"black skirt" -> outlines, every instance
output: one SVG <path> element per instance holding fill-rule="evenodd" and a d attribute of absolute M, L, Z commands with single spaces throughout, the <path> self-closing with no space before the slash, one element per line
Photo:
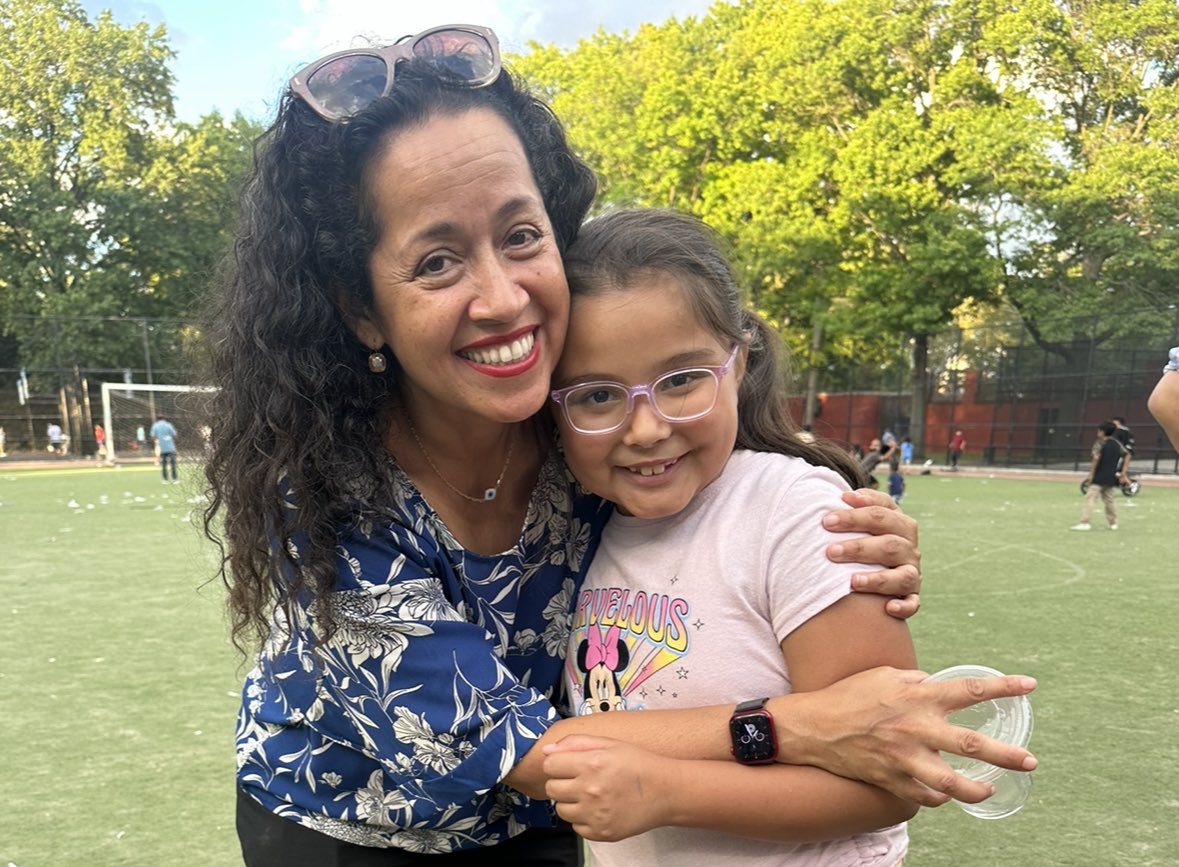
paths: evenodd
<path fill-rule="evenodd" d="M 358 845 L 339 840 L 273 814 L 239 788 L 237 792 L 236 825 L 245 867 L 409 867 L 415 865 L 513 865 L 520 867 L 579 867 L 583 865 L 581 841 L 566 822 L 555 828 L 532 828 L 498 845 L 446 854 L 419 854 L 393 848 L 376 848 Z"/>

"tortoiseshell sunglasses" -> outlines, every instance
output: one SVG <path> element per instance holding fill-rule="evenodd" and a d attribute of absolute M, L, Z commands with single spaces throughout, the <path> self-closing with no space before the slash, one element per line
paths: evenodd
<path fill-rule="evenodd" d="M 290 88 L 319 115 L 330 122 L 339 122 L 354 116 L 377 99 L 388 94 L 393 89 L 396 63 L 403 60 L 423 59 L 469 87 L 483 87 L 494 81 L 502 70 L 498 40 L 492 30 L 481 26 L 455 24 L 432 28 L 401 39 L 392 45 L 378 48 L 349 49 L 325 56 L 305 67 L 290 80 Z"/>

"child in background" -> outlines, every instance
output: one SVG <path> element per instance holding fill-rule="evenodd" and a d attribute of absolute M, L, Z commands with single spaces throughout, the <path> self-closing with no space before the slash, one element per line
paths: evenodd
<path fill-rule="evenodd" d="M 577 600 L 566 659 L 566 685 L 576 714 L 742 703 L 756 716 L 759 696 L 815 690 L 855 672 L 881 665 L 912 667 L 916 662 L 908 628 L 848 591 L 853 567 L 828 562 L 822 552 L 834 538 L 814 531 L 818 518 L 864 478 L 848 452 L 822 440 L 806 441 L 784 411 L 776 338 L 754 312 L 745 309 L 728 264 L 707 226 L 692 217 L 656 210 L 618 210 L 588 222 L 565 257 L 574 311 L 564 352 L 555 373 L 553 398 L 567 463 L 583 486 L 617 504 Z M 579 744 L 547 746 L 548 793 L 574 828 L 590 842 L 594 865 L 899 865 L 908 851 L 906 826 L 915 808 L 876 788 L 812 768 L 775 764 L 744 775 L 736 763 L 674 761 L 611 740 L 582 738 Z M 742 715 L 735 722 L 734 755 L 741 758 L 743 732 L 757 740 L 758 730 Z M 734 793 L 751 789 L 766 793 L 756 809 L 733 807 Z M 684 787 L 681 780 L 707 775 L 709 787 Z M 781 785 L 790 785 L 792 796 L 784 804 Z"/>
<path fill-rule="evenodd" d="M 900 468 L 900 462 L 894 459 L 890 464 L 889 487 L 889 493 L 893 500 L 899 504 L 903 496 L 905 489 L 905 480 Z"/>
<path fill-rule="evenodd" d="M 964 450 L 966 442 L 963 430 L 956 430 L 951 439 L 948 448 L 950 455 L 950 460 L 951 470 L 956 471 L 959 469 L 959 461 Z"/>
<path fill-rule="evenodd" d="M 901 440 L 901 463 L 904 465 L 911 465 L 913 458 L 913 445 L 910 437 L 906 436 Z"/>
<path fill-rule="evenodd" d="M 1098 496 L 1102 499 L 1109 530 L 1118 530 L 1114 491 L 1127 480 L 1124 471 L 1124 463 L 1128 458 L 1125 448 L 1116 437 L 1117 426 L 1111 421 L 1103 421 L 1097 428 L 1098 435 L 1091 452 L 1091 465 L 1086 478 L 1088 484 L 1080 522 L 1069 529 L 1077 531 L 1087 531 L 1091 529 L 1091 519 Z"/>

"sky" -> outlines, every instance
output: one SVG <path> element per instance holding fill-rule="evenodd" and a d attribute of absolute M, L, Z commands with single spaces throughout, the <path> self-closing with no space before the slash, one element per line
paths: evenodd
<path fill-rule="evenodd" d="M 325 54 L 369 40 L 389 43 L 404 35 L 442 24 L 469 23 L 492 27 L 505 52 L 525 52 L 530 40 L 570 48 L 600 28 L 610 32 L 635 31 L 640 24 L 705 15 L 714 0 L 427 0 L 411 3 L 400 0 L 154 0 L 81 0 L 91 19 L 108 8 L 120 24 L 129 25 L 141 20 L 164 25 L 176 56 L 172 63 L 177 115 L 182 121 L 193 121 L 217 108 L 226 117 L 237 111 L 254 120 L 269 121 L 285 82 L 304 65 Z"/>

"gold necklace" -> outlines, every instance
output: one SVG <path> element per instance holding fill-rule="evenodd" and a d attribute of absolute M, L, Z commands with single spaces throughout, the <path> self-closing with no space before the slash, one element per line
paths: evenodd
<path fill-rule="evenodd" d="M 475 497 L 467 494 L 460 490 L 448 481 L 431 458 L 412 422 L 407 415 L 406 419 L 410 432 L 430 467 L 447 488 L 467 500 L 478 503 L 488 502 L 496 499 L 500 487 L 505 477 L 509 467 L 515 442 L 510 440 L 506 459 L 500 474 L 493 487 L 486 488 L 482 497 Z"/>

